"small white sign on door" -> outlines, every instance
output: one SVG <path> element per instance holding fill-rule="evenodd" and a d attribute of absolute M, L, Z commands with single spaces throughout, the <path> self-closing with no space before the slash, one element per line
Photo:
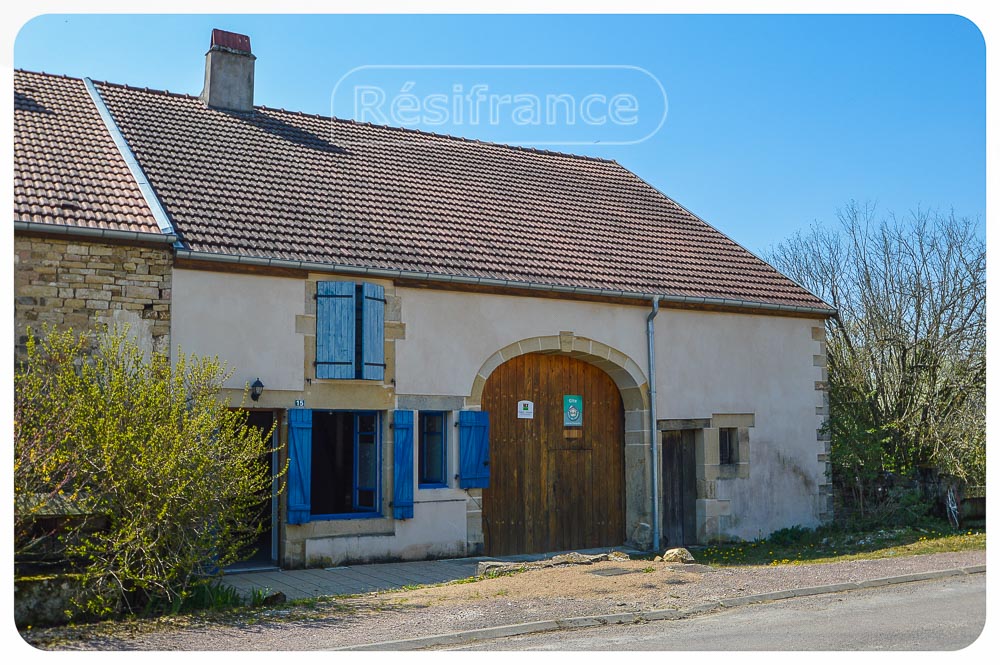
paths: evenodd
<path fill-rule="evenodd" d="M 533 419 L 534 409 L 534 405 L 532 401 L 525 400 L 518 402 L 518 419 Z"/>

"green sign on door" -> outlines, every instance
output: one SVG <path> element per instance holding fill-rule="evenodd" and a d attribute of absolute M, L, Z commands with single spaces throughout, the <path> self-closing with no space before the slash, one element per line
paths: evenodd
<path fill-rule="evenodd" d="M 564 427 L 582 426 L 583 420 L 583 408 L 582 397 L 578 395 L 564 395 Z"/>

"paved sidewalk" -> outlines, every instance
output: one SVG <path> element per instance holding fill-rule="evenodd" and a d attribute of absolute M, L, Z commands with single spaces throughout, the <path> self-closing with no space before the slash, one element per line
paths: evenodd
<path fill-rule="evenodd" d="M 522 562 L 542 560 L 564 552 L 497 557 L 473 557 L 424 561 L 339 566 L 325 569 L 273 570 L 254 572 L 225 572 L 224 581 L 248 598 L 254 589 L 267 589 L 271 592 L 283 592 L 288 600 L 337 595 L 349 595 L 396 589 L 412 585 L 439 584 L 475 576 L 478 563 L 484 561 Z M 624 547 L 574 550 L 582 554 L 594 554 L 617 551 L 632 555 L 641 553 Z"/>

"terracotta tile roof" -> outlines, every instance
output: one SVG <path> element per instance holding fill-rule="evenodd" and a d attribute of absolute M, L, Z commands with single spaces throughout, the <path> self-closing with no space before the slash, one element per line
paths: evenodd
<path fill-rule="evenodd" d="M 114 143 L 82 81 L 78 79 L 21 71 L 14 71 L 14 220 L 26 222 L 140 232 L 161 233 L 139 189 Z"/>
<path fill-rule="evenodd" d="M 614 161 L 493 144 L 260 107 L 250 116 L 207 108 L 197 97 L 97 82 L 99 90 L 160 199 L 183 244 L 192 251 L 566 286 L 824 308 L 824 303 Z M 31 154 L 38 155 L 37 142 L 45 140 L 67 154 L 82 141 L 103 145 L 104 132 L 81 109 L 73 129 L 51 127 L 54 133 L 31 144 Z M 104 177 L 87 180 L 87 193 L 124 188 L 127 172 L 107 153 Z M 50 77 L 43 104 L 81 82 Z"/>

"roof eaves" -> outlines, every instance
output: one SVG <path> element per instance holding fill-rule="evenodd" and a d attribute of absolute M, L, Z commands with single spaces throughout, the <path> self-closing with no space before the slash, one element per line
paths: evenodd
<path fill-rule="evenodd" d="M 745 247 L 707 221 L 695 214 L 672 197 L 668 197 L 632 171 L 622 166 L 624 171 L 657 193 L 667 198 L 679 208 L 692 217 L 718 233 L 720 235 L 762 263 L 770 268 L 793 284 L 829 307 L 831 312 L 837 312 L 834 307 L 800 283 L 779 270 L 760 256 Z"/>
<path fill-rule="evenodd" d="M 416 279 L 446 283 L 501 287 L 583 295 L 641 300 L 651 300 L 658 295 L 652 293 L 602 289 L 590 287 L 576 287 L 509 280 L 368 267 L 306 261 L 202 252 L 177 247 L 175 256 L 192 260 L 286 268 L 320 272 L 369 275 L 374 277 Z M 834 309 L 775 303 L 766 303 L 733 299 L 663 294 L 659 296 L 661 302 L 732 309 L 736 308 L 755 310 L 807 314 L 828 317 L 837 315 Z"/>
<path fill-rule="evenodd" d="M 64 225 L 13 220 L 15 232 L 24 232 L 63 236 L 112 240 L 171 244 L 177 242 L 177 234 L 143 232 L 101 228 L 95 228 L 72 225 Z"/>

